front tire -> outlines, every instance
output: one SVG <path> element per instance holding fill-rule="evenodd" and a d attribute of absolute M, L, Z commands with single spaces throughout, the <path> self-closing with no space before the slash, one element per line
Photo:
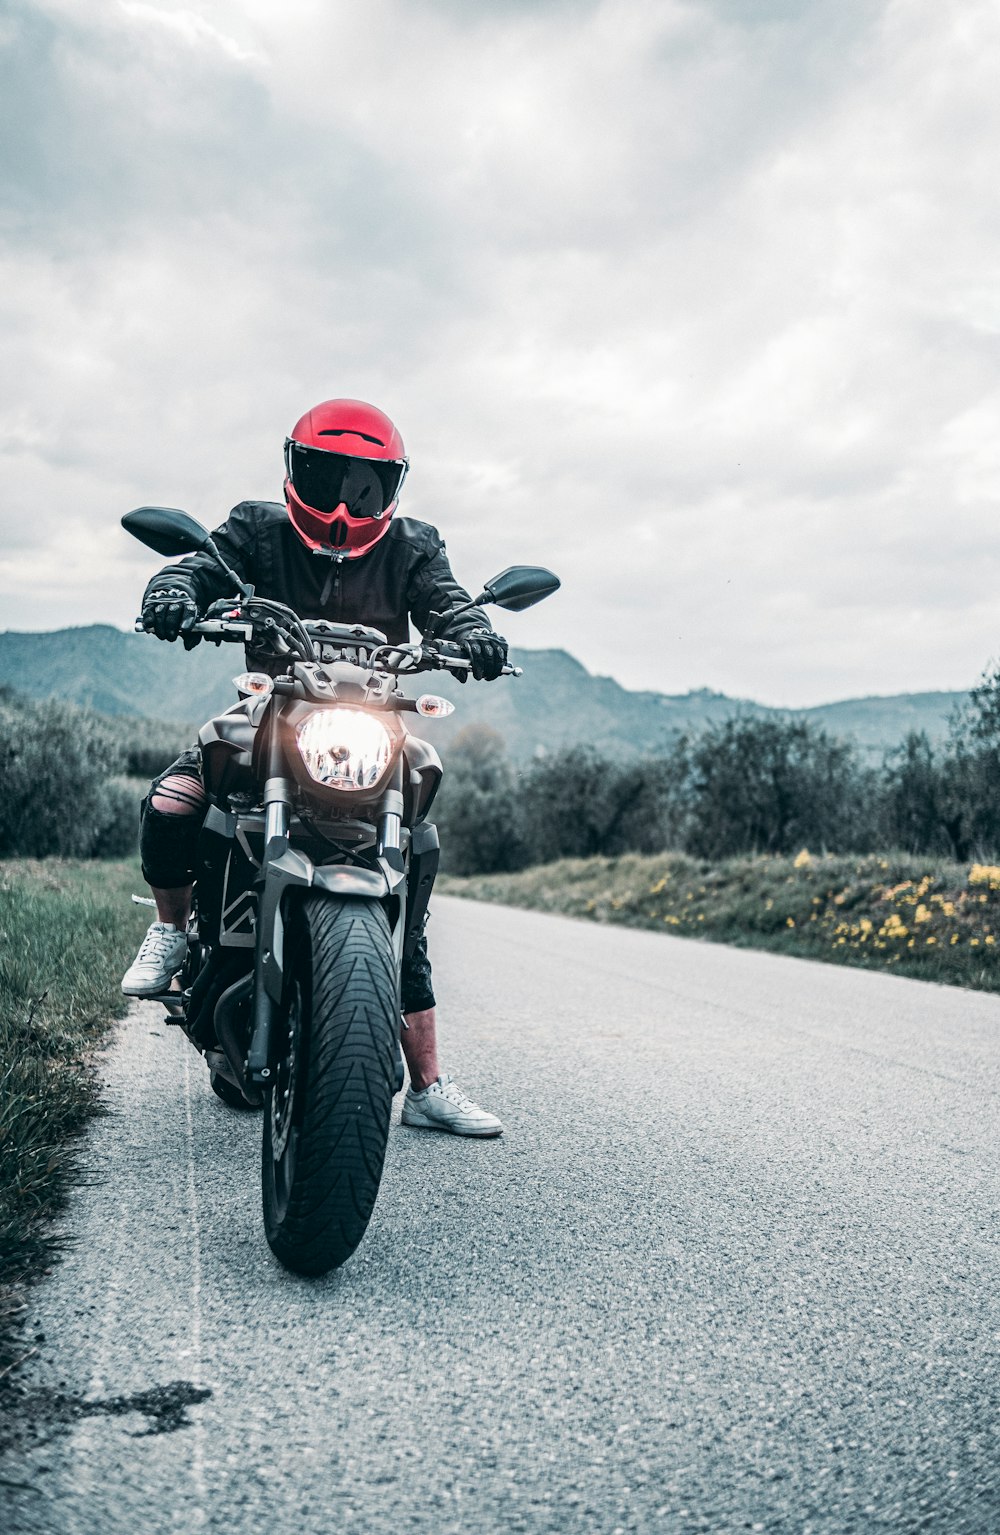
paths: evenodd
<path fill-rule="evenodd" d="M 318 1276 L 345 1262 L 365 1234 L 378 1193 L 390 1123 L 398 1027 L 395 963 L 387 915 L 378 902 L 308 893 L 290 909 L 286 929 L 286 996 L 279 1025 L 284 1037 L 275 1082 L 266 1095 L 262 1152 L 262 1189 L 265 1232 L 272 1251 L 283 1265 L 301 1274 Z"/>

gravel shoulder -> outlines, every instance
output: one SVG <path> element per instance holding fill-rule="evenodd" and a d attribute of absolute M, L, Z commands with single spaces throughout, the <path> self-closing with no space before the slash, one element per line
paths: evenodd
<path fill-rule="evenodd" d="M 1000 1530 L 1000 1268 L 997 1131 L 1000 1078 L 1000 998 L 886 976 L 474 903 L 438 898 L 432 930 L 447 1069 L 508 1127 L 501 1142 L 473 1143 L 393 1128 L 380 1200 L 367 1239 L 344 1270 L 317 1283 L 287 1276 L 270 1257 L 259 1228 L 259 1120 L 228 1111 L 212 1097 L 199 1060 L 150 1004 L 134 1010 L 105 1061 L 107 1107 L 86 1142 L 90 1176 L 67 1217 L 68 1255 L 35 1293 L 21 1384 L 35 1432 L 0 1469 L 0 1524 L 13 1535 L 106 1535 L 116 1531 L 423 1532 L 737 1531 Z"/>

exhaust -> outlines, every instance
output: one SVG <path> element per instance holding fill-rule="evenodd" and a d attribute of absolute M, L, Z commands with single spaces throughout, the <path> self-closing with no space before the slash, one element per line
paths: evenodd
<path fill-rule="evenodd" d="M 215 1031 L 235 1080 L 247 1103 L 254 1107 L 261 1107 L 263 1096 L 260 1090 L 247 1082 L 245 1071 L 246 1045 L 239 1027 L 239 1012 L 249 999 L 253 983 L 253 974 L 247 974 L 228 987 L 221 995 L 215 1007 L 213 1018 Z"/>

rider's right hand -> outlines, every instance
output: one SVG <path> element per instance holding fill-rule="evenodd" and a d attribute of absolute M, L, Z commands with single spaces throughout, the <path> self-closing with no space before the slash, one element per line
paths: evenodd
<path fill-rule="evenodd" d="M 143 628 L 165 641 L 174 641 L 182 634 L 189 630 L 198 618 L 197 606 L 189 593 L 177 588 L 164 588 L 148 593 L 142 609 L 141 618 Z"/>

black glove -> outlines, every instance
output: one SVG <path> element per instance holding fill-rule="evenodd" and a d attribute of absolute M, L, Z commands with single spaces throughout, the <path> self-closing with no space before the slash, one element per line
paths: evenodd
<path fill-rule="evenodd" d="M 148 632 L 152 632 L 161 640 L 173 642 L 197 621 L 198 611 L 196 603 L 188 592 L 177 588 L 163 588 L 149 593 L 145 599 L 141 615 L 142 627 Z"/>
<path fill-rule="evenodd" d="M 463 639 L 462 643 L 470 661 L 472 674 L 476 680 L 494 680 L 500 676 L 508 657 L 508 645 L 504 638 L 490 630 L 477 629 L 472 631 Z"/>

